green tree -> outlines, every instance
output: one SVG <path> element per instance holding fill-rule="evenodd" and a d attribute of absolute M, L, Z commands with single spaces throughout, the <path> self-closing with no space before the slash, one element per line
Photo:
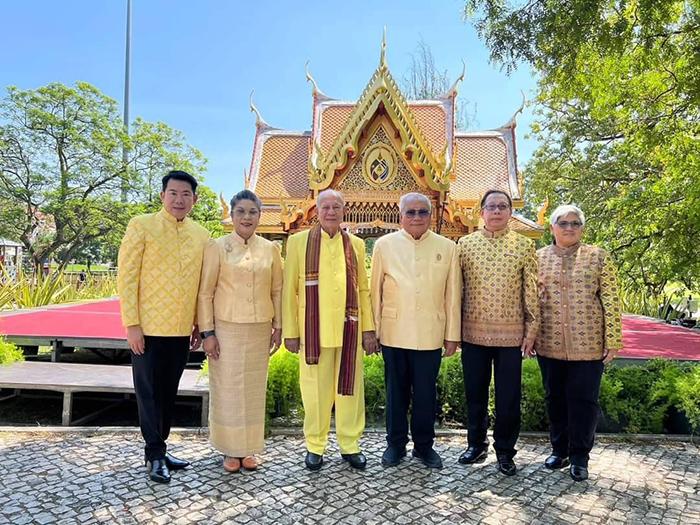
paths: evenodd
<path fill-rule="evenodd" d="M 116 102 L 88 83 L 80 82 L 71 87 L 56 82 L 31 91 L 10 87 L 6 98 L 0 102 L 0 221 L 3 225 L 3 234 L 21 241 L 36 267 L 44 260 L 56 258 L 62 267 L 86 248 L 95 253 L 95 244 L 105 244 L 104 250 L 113 256 L 130 217 L 147 209 L 159 201 L 160 179 L 169 168 L 185 169 L 200 179 L 206 163 L 201 152 L 186 144 L 181 133 L 162 123 L 149 123 L 137 118 L 132 127 L 133 133 L 128 136 L 120 120 Z M 212 221 L 212 199 L 208 198 L 202 207 L 208 221 Z M 121 187 L 128 187 L 127 202 L 121 202 Z M 129 153 L 127 166 L 121 161 L 124 147 Z"/>
<path fill-rule="evenodd" d="M 540 75 L 533 130 L 541 145 L 526 169 L 530 198 L 539 201 L 549 198 L 550 205 L 572 202 L 582 206 L 589 219 L 587 239 L 607 247 L 617 260 L 626 283 L 658 294 L 669 281 L 680 281 L 690 288 L 697 287 L 700 276 L 700 124 L 700 2 L 675 0 L 578 0 L 532 1 L 513 7 L 500 0 L 468 0 L 466 10 L 490 50 L 492 59 L 509 71 L 525 62 Z"/>

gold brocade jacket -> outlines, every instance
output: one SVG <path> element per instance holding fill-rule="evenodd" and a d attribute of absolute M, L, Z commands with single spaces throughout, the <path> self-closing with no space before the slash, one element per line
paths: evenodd
<path fill-rule="evenodd" d="M 467 342 L 483 346 L 511 347 L 520 346 L 525 338 L 534 342 L 539 326 L 539 307 L 537 293 L 537 261 L 533 241 L 507 228 L 497 232 L 481 230 L 458 239 L 458 249 L 463 278 L 462 311 L 462 339 Z"/>
<path fill-rule="evenodd" d="M 442 348 L 444 340 L 460 342 L 461 332 L 461 273 L 455 242 L 428 230 L 418 241 L 402 229 L 396 232 L 385 235 L 376 241 L 373 252 L 370 291 L 377 337 L 384 346 L 415 350 L 433 350 Z"/>
<path fill-rule="evenodd" d="M 198 299 L 197 319 L 200 331 L 214 330 L 216 319 L 234 323 L 259 323 L 272 321 L 273 328 L 281 328 L 281 298 L 283 271 L 280 250 L 276 244 L 255 234 L 246 241 L 234 232 L 223 237 L 210 241 L 204 255 Z"/>
<path fill-rule="evenodd" d="M 585 361 L 602 359 L 604 350 L 619 350 L 622 346 L 621 314 L 615 268 L 609 255 L 601 248 L 580 243 L 567 248 L 551 245 L 538 250 L 539 268 L 538 282 L 542 322 L 535 347 L 538 355 L 561 360 L 580 360 Z"/>
<path fill-rule="evenodd" d="M 346 291 L 346 268 L 342 238 L 340 232 L 331 238 L 326 232 L 322 230 L 319 260 L 319 326 L 320 346 L 331 348 L 342 347 L 345 313 Z M 306 301 L 305 288 L 306 248 L 309 230 L 305 230 L 289 237 L 287 241 L 287 250 L 285 260 L 282 305 L 283 338 L 300 338 L 300 345 L 303 349 L 305 342 L 305 329 Z M 369 296 L 369 287 L 365 264 L 365 250 L 364 241 L 353 235 L 349 235 L 356 255 L 357 263 L 358 294 L 360 343 L 362 332 L 375 330 Z"/>
<path fill-rule="evenodd" d="M 120 247 L 118 259 L 118 284 L 122 322 L 125 327 L 139 325 L 146 336 L 189 336 L 192 332 L 196 309 L 196 304 L 203 254 L 209 238 L 207 230 L 189 218 L 179 221 L 162 208 L 159 212 L 137 216 L 131 219 Z"/>

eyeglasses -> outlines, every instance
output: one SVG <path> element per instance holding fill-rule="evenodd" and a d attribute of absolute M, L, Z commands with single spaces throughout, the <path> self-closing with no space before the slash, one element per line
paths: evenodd
<path fill-rule="evenodd" d="M 564 229 L 569 228 L 569 227 L 573 229 L 578 229 L 584 225 L 579 221 L 557 221 L 556 224 L 560 227 Z"/>
<path fill-rule="evenodd" d="M 502 203 L 500 204 L 493 204 L 485 205 L 483 208 L 488 211 L 492 212 L 497 210 L 501 211 L 505 211 L 509 209 L 510 209 L 510 205 Z"/>
<path fill-rule="evenodd" d="M 423 218 L 424 218 L 430 215 L 430 210 L 426 209 L 409 209 L 404 212 L 404 215 L 411 218 L 415 218 L 417 216 Z"/>

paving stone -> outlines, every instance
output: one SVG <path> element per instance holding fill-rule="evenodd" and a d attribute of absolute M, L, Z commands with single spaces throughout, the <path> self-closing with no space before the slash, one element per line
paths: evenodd
<path fill-rule="evenodd" d="M 361 443 L 369 461 L 366 471 L 355 471 L 341 459 L 333 437 L 320 472 L 311 473 L 303 467 L 304 440 L 297 436 L 275 436 L 269 439 L 258 472 L 227 474 L 221 466 L 221 457 L 207 444 L 207 436 L 172 435 L 173 452 L 194 462 L 192 468 L 174 472 L 170 485 L 151 484 L 142 465 L 142 442 L 138 433 L 39 434 L 0 432 L 0 523 L 25 524 L 79 523 L 89 525 L 100 523 L 139 524 L 241 523 L 246 524 L 370 524 L 399 523 L 414 524 L 463 523 L 510 524 L 536 523 L 565 525 L 571 523 L 692 523 L 700 521 L 698 446 L 684 443 L 601 442 L 595 449 L 589 467 L 591 479 L 583 483 L 573 483 L 566 470 L 549 472 L 541 464 L 550 451 L 546 439 L 521 438 L 517 458 L 519 473 L 510 479 L 497 473 L 493 454 L 482 465 L 462 466 L 455 461 L 464 448 L 464 437 L 441 437 L 435 445 L 446 466 L 438 471 L 426 469 L 409 455 L 397 468 L 381 468 L 380 458 L 385 446 L 384 435 L 368 432 Z"/>

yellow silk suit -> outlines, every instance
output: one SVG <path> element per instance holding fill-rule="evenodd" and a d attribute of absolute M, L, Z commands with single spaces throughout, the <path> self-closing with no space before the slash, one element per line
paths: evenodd
<path fill-rule="evenodd" d="M 346 291 L 346 269 L 342 237 L 339 232 L 331 238 L 324 230 L 321 235 L 319 270 L 319 304 L 320 356 L 318 365 L 307 365 L 305 359 L 305 284 L 306 250 L 309 230 L 291 236 L 287 242 L 282 299 L 283 338 L 288 339 L 300 338 L 300 387 L 305 411 L 304 432 L 308 451 L 320 455 L 324 453 L 330 428 L 331 410 L 335 404 L 336 433 L 341 454 L 351 454 L 359 452 L 359 440 L 365 425 L 363 372 L 362 332 L 374 330 L 365 262 L 365 249 L 363 240 L 354 236 L 350 236 L 357 260 L 359 304 L 359 329 L 354 390 L 353 396 L 342 396 L 337 394 L 344 323 Z"/>

